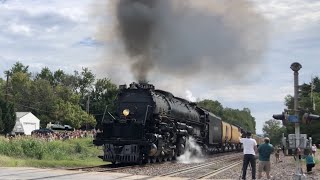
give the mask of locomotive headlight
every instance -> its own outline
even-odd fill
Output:
[[[124,116],[128,116],[130,112],[129,109],[125,109],[124,108],[123,113]]]

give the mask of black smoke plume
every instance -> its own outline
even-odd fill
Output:
[[[268,43],[268,34],[267,23],[263,16],[256,11],[254,5],[250,2],[246,0],[111,0],[106,11],[110,12],[110,6],[114,9],[111,23],[114,28],[111,34],[122,44],[128,57],[123,60],[123,64],[130,64],[132,72],[137,80],[144,81],[150,79],[149,75],[153,70],[158,73],[176,77],[190,77],[199,78],[204,77],[208,80],[212,80],[223,77],[228,77],[241,78],[245,76],[254,68],[258,67],[261,62],[261,57]],[[109,34],[106,28],[110,28],[110,26],[101,26],[99,30],[99,34],[105,35]]]

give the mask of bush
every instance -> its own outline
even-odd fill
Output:
[[[23,157],[23,150],[18,141],[13,141],[9,142],[7,141],[3,138],[4,139],[0,139],[0,154],[7,155],[5,156],[18,157]]]
[[[11,157],[20,158],[28,158],[42,160],[72,160],[92,158],[96,158],[102,151],[98,149],[92,144],[92,138],[77,139],[73,139],[64,141],[60,141],[60,140],[48,142],[44,140],[40,139],[36,139],[31,137],[23,137],[10,140],[5,139],[0,137],[0,155],[3,155]]]
[[[44,158],[43,157],[45,153],[46,150],[45,143],[41,142],[40,140],[34,139],[25,139],[21,140],[21,147],[23,150],[24,155],[29,158],[35,158],[40,160]]]

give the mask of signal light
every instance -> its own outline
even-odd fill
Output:
[[[320,120],[320,116],[318,115],[313,114],[309,113],[306,113],[304,114],[302,120],[303,118],[303,123],[305,124],[309,124],[312,122],[310,121],[316,120]]]
[[[282,120],[283,124],[283,125],[287,125],[288,123],[288,114],[286,112],[282,112],[282,114],[273,114],[273,116],[272,117],[277,120]]]
[[[285,115],[283,113],[281,114],[274,114],[272,117],[275,119],[280,120],[284,120],[285,119]]]

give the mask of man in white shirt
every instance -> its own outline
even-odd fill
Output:
[[[240,138],[240,141],[243,145],[243,151],[244,155],[242,171],[242,179],[246,180],[246,173],[249,162],[250,163],[252,170],[252,179],[256,179],[256,160],[255,156],[257,151],[257,144],[256,140],[251,138],[251,132],[247,132],[246,137],[247,138]]]

